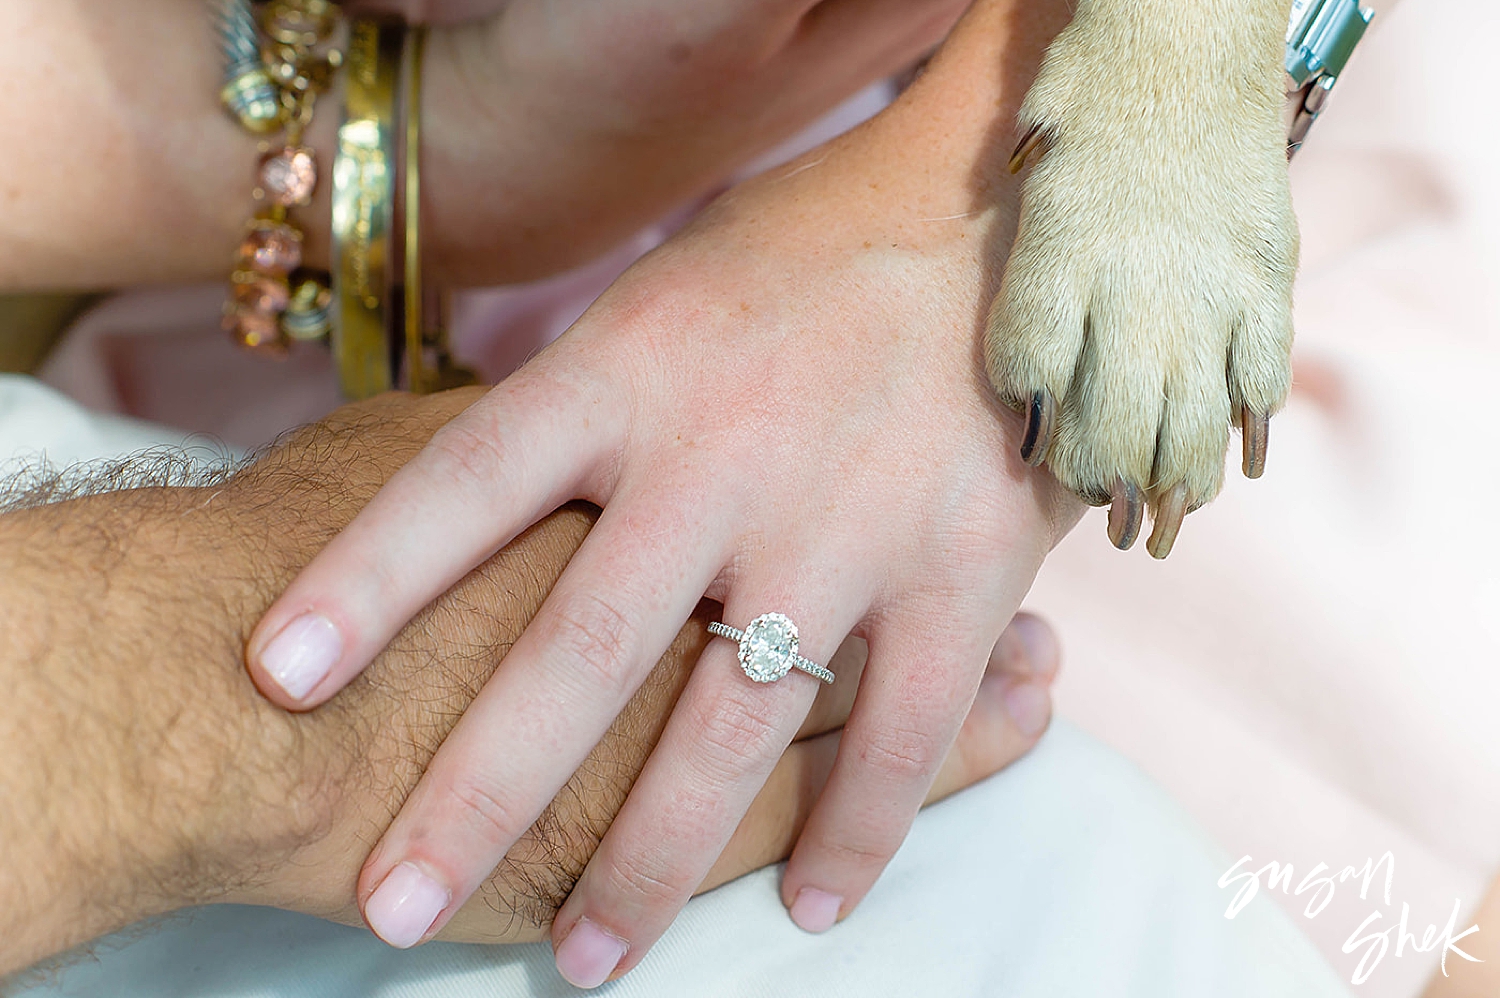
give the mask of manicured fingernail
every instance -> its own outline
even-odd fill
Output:
[[[1051,713],[1050,694],[1031,683],[1019,683],[1003,693],[1004,707],[1019,731],[1027,737],[1035,737],[1041,734],[1047,726]]]
[[[300,701],[325,679],[342,653],[343,643],[341,635],[328,618],[309,612],[293,620],[263,649],[259,661],[267,675],[293,699]]]
[[[581,918],[558,948],[555,957],[557,969],[563,978],[577,988],[595,988],[607,981],[619,965],[628,948],[628,943],[616,936],[607,932],[586,918]]]
[[[411,863],[402,863],[393,869],[366,902],[364,911],[366,920],[375,933],[389,945],[401,949],[411,948],[424,937],[451,900],[451,893]]]
[[[1050,676],[1055,670],[1058,651],[1056,639],[1050,627],[1035,617],[1023,614],[1016,616],[1011,625],[1025,652],[1027,674],[1031,676]]]
[[[790,910],[790,916],[796,925],[805,931],[812,933],[822,933],[833,927],[837,920],[842,903],[842,898],[811,887],[804,887],[798,893]]]

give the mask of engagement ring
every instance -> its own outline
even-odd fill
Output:
[[[738,642],[738,659],[746,675],[757,683],[773,682],[784,676],[794,667],[830,684],[836,679],[830,670],[798,655],[799,635],[796,625],[785,615],[772,612],[757,617],[742,631],[719,622],[708,624],[709,633]]]

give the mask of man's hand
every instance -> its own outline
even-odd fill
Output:
[[[0,516],[0,688],[0,759],[0,852],[0,975],[138,919],[197,902],[231,901],[278,906],[356,923],[355,886],[361,862],[474,695],[486,682],[592,526],[594,511],[571,506],[536,526],[469,576],[413,622],[346,694],[315,715],[291,716],[261,700],[239,664],[247,627],[291,576],[433,432],[476,396],[456,393],[420,400],[392,395],[339,411],[229,481],[101,494]],[[682,631],[651,677],[558,796],[449,926],[444,938],[495,943],[538,939],[579,876],[650,752],[705,640],[706,605]],[[976,711],[935,792],[951,792],[1024,753],[1044,728],[1056,646],[1034,620],[1014,628],[996,648],[991,695]],[[845,681],[825,694],[703,889],[785,856],[831,764],[860,670],[859,649],[849,648]]]

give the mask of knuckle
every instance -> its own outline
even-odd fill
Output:
[[[449,792],[463,826],[489,845],[502,851],[506,849],[527,830],[528,822],[519,819],[512,804],[506,801],[501,794],[473,779],[463,779],[453,786]]]
[[[614,856],[609,864],[604,886],[606,891],[631,906],[649,909],[671,909],[683,904],[695,885],[689,876],[680,870],[675,870],[666,857],[666,850],[653,849],[642,854]]]
[[[899,839],[868,838],[861,840],[846,838],[826,838],[818,843],[820,849],[834,866],[859,870],[879,869],[889,862],[899,845]]]
[[[548,645],[594,689],[604,689],[621,696],[625,693],[630,671],[628,667],[640,654],[641,639],[638,627],[630,617],[605,599],[589,593],[578,593],[567,596],[551,611],[548,632]]]
[[[698,760],[713,778],[728,778],[742,770],[747,760],[779,756],[782,750],[782,735],[779,726],[765,703],[741,696],[731,694],[714,698],[709,702],[701,704],[692,719],[700,741]]]
[[[864,740],[857,747],[859,761],[887,782],[908,783],[928,780],[935,772],[942,759],[942,747],[931,733],[907,726],[891,726]]]
[[[987,719],[978,723],[965,723],[943,764],[951,767],[958,786],[966,786],[1002,768],[1007,760],[1008,743],[1000,731],[990,727]],[[944,787],[940,792],[930,787],[929,795],[946,796],[951,790]],[[1050,711],[1045,722],[1050,727],[1051,717]]]
[[[507,470],[514,472],[512,456],[502,445],[500,435],[486,430],[487,421],[478,420],[472,412],[451,422],[432,437],[428,448],[441,466],[439,480],[459,480],[493,486]]]

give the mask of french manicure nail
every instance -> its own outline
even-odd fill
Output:
[[[1007,690],[1002,697],[1007,712],[1019,731],[1030,739],[1039,735],[1046,729],[1051,713],[1050,694],[1031,683],[1020,683]]]
[[[842,898],[811,887],[804,887],[798,893],[790,910],[790,918],[803,930],[812,933],[822,933],[831,928],[837,920],[842,903]]]
[[[293,620],[264,648],[260,656],[260,664],[269,677],[294,700],[301,701],[328,676],[343,650],[342,637],[331,621],[319,614],[307,613]]]
[[[586,918],[581,918],[560,945],[555,954],[556,966],[562,977],[576,988],[595,988],[607,981],[622,961],[628,948],[627,943]]]
[[[395,866],[365,903],[365,918],[375,933],[389,945],[401,949],[411,948],[426,935],[451,900],[451,893],[412,864],[408,862]]]

